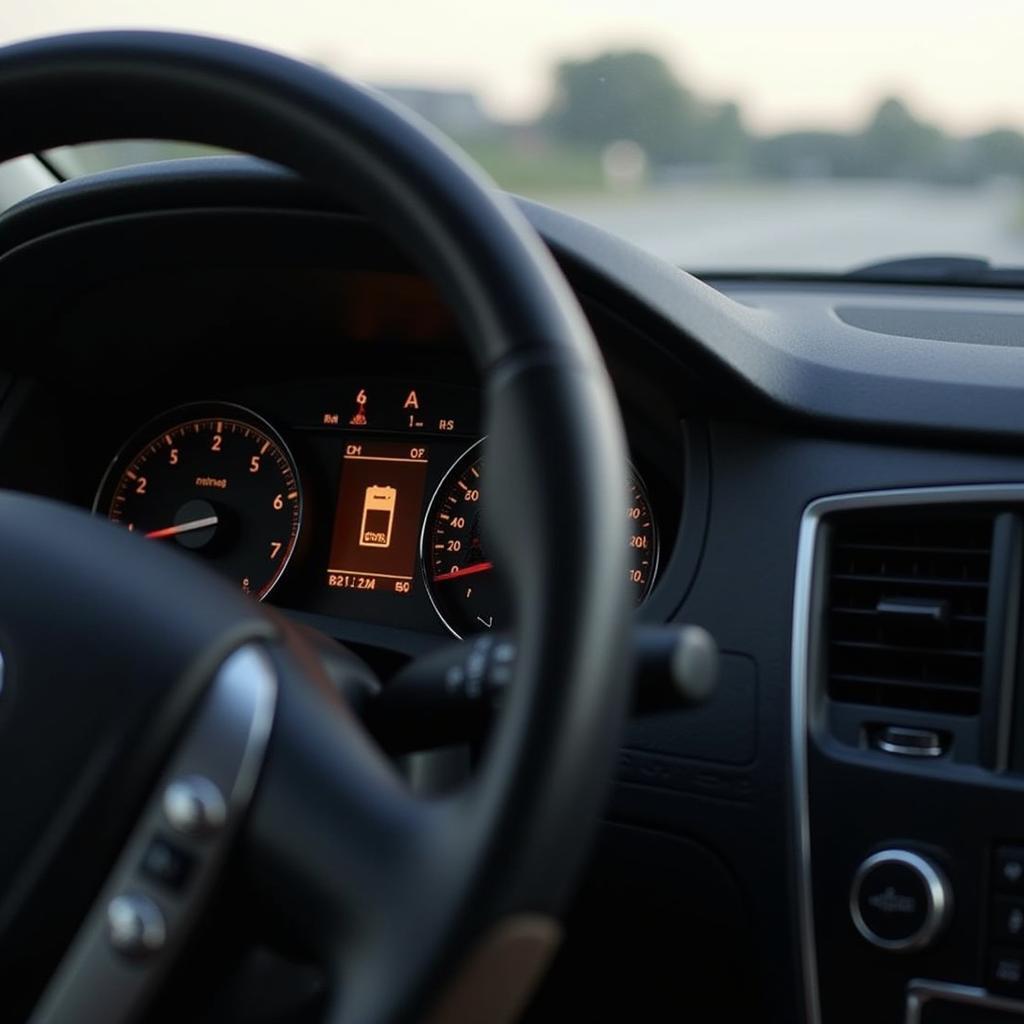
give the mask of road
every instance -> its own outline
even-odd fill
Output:
[[[625,238],[658,255],[690,270],[741,269],[840,271],[872,261],[911,255],[946,254],[986,256],[996,263],[1024,266],[1024,188],[1012,182],[995,182],[983,187],[941,187],[909,182],[798,182],[773,184],[686,184],[648,190],[634,195],[548,197],[546,201]]]

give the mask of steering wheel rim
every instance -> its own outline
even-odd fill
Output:
[[[517,211],[432,129],[375,94],[304,64],[235,44],[191,36],[135,32],[86,34],[34,41],[0,50],[0,159],[59,145],[133,137],[177,139],[223,146],[277,162],[345,198],[389,232],[441,287],[461,323],[484,382],[491,450],[489,511],[498,558],[507,566],[520,652],[509,699],[473,784],[455,798],[430,807],[411,804],[351,717],[306,683],[317,667],[294,636],[275,656],[282,681],[270,747],[242,836],[269,879],[288,878],[300,900],[320,900],[319,940],[346,980],[335,992],[329,1019],[349,1022],[405,1019],[437,1003],[440,985],[473,948],[483,957],[497,922],[558,911],[603,800],[627,697],[626,523],[619,512],[627,478],[625,444],[614,396],[589,327],[552,258]],[[12,526],[32,510],[10,497],[0,511]],[[326,801],[359,836],[315,817]],[[331,878],[340,863],[374,898],[354,898],[351,879]],[[381,908],[389,870],[402,881]],[[136,572],[158,556],[137,551]],[[304,788],[317,787],[316,800],[296,799]],[[300,877],[314,866],[324,878]]]

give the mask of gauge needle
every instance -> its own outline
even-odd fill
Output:
[[[159,539],[178,535],[210,527],[216,526],[219,521],[217,515],[207,517],[189,521],[169,527],[148,532],[144,535],[150,539]]]
[[[481,562],[469,566],[465,568],[457,569],[433,577],[433,582],[439,582],[477,573],[489,571],[493,568],[493,563],[489,562]]]

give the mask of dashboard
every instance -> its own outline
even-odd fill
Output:
[[[710,630],[721,651],[721,685],[705,707],[634,717],[626,727],[600,841],[568,923],[569,941],[541,995],[536,1019],[658,1019],[667,1004],[703,1018],[843,1022],[1018,1019],[1024,1007],[1024,830],[1016,825],[1024,791],[1024,657],[1019,642],[1024,573],[1023,298],[1014,291],[806,281],[696,280],[550,209],[522,204],[566,272],[598,339],[626,423],[632,478],[621,507],[630,524],[630,579],[638,623],[694,622]],[[0,218],[6,361],[0,375],[0,485],[66,500],[200,560],[291,619],[353,648],[385,678],[417,655],[508,624],[487,524],[487,465],[503,455],[487,446],[486,400],[444,297],[409,258],[357,216],[263,165],[219,160],[122,172],[54,190]]]

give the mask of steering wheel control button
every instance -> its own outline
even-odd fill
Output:
[[[189,775],[171,782],[166,788],[163,799],[163,811],[168,822],[175,831],[191,837],[201,837],[213,835],[224,826],[227,816],[227,810],[224,798],[215,784],[203,776]]]
[[[850,899],[850,910],[854,925],[866,940],[881,949],[906,952],[924,949],[934,941],[948,920],[952,904],[952,896],[949,885],[940,869],[924,857],[906,850],[892,849],[876,853],[863,862],[854,877]]]
[[[146,850],[140,865],[140,871],[147,878],[175,891],[180,890],[187,884],[196,860],[192,855],[166,839],[158,837],[152,840]]]
[[[108,936],[112,947],[123,955],[134,958],[142,958],[156,954],[164,947],[167,935],[165,919],[159,907],[149,898],[140,894],[124,894],[111,899],[107,909]]]
[[[1024,946],[1024,899],[1003,897],[997,897],[993,906],[992,926],[994,939],[998,944],[1006,946]]]
[[[1001,846],[996,848],[993,876],[994,887],[997,891],[1009,894],[1019,894],[1024,897],[1024,847],[1012,846]]]
[[[1024,999],[1024,952],[1018,950],[996,949],[990,955],[988,978],[988,986],[991,990],[1006,995]]]

